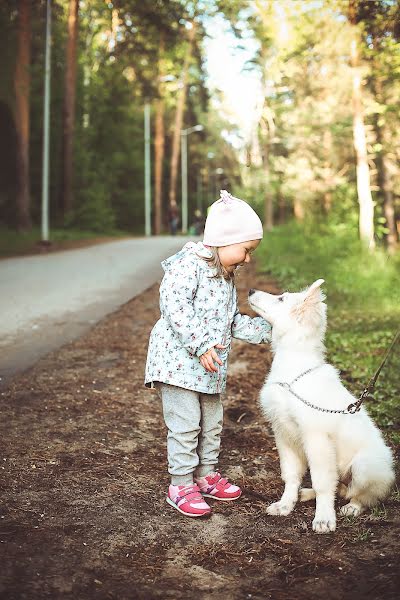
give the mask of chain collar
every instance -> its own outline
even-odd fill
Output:
[[[368,384],[361,394],[359,398],[356,402],[349,404],[347,408],[342,410],[326,409],[312,404],[298,395],[291,387],[292,385],[302,377],[316,369],[325,365],[321,364],[305,371],[295,378],[291,383],[281,382],[271,382],[271,384],[275,384],[289,391],[294,396],[306,405],[316,410],[327,413],[346,414],[354,414],[360,410],[364,399],[371,396],[380,373],[396,343],[400,340],[400,328],[395,335],[380,365]]]
[[[353,414],[359,410],[361,402],[359,401],[355,403],[351,404],[345,409],[340,410],[338,409],[329,409],[320,407],[313,404],[301,397],[292,389],[292,385],[304,376],[321,367],[324,366],[324,363],[308,369],[293,379],[290,383],[284,382],[269,382],[273,385],[278,385],[284,389],[288,390],[289,392],[303,403],[311,408],[322,412],[334,414]]]

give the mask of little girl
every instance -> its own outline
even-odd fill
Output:
[[[228,482],[217,469],[223,418],[223,410],[220,395],[225,389],[228,357],[233,337],[253,343],[270,342],[271,326],[261,317],[252,318],[239,313],[234,278],[237,268],[249,262],[263,235],[262,223],[253,209],[245,202],[232,196],[227,191],[221,191],[221,198],[211,206],[205,225],[203,242],[189,242],[177,253],[161,263],[165,273],[160,288],[160,303],[161,317],[152,330],[149,342],[145,379],[146,387],[156,387],[162,400],[164,420],[168,429],[167,443],[168,465],[171,480],[166,501],[185,516],[198,517],[210,514],[211,509],[203,497],[224,501],[236,500],[241,494],[240,488]]]

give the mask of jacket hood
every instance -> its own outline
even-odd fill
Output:
[[[161,265],[166,273],[178,259],[179,260],[185,256],[190,255],[198,256],[208,258],[212,256],[212,252],[201,242],[189,242],[184,245],[182,249],[175,254],[161,262]]]

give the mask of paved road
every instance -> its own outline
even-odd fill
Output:
[[[161,260],[177,251],[189,238],[169,237],[138,238],[119,241],[45,255],[14,258],[0,261],[0,375],[3,385],[10,376],[25,369],[33,364],[43,355],[80,336],[103,317],[142,292],[162,277]]]

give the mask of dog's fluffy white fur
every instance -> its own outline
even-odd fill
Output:
[[[268,507],[267,512],[271,515],[288,515],[293,509],[298,499],[304,501],[316,498],[316,511],[312,526],[314,531],[322,534],[336,529],[336,515],[334,505],[336,491],[349,502],[341,508],[341,514],[357,516],[367,507],[371,507],[387,495],[394,480],[393,458],[380,433],[364,407],[356,414],[336,414],[324,413],[307,406],[287,390],[273,382],[291,382],[305,370],[322,365],[293,384],[293,389],[300,397],[317,406],[332,409],[344,409],[356,400],[342,384],[337,370],[325,361],[324,337],[326,326],[326,307],[319,279],[306,290],[299,293],[285,293],[279,296],[256,290],[250,290],[249,303],[253,310],[272,324],[272,345],[274,356],[270,372],[261,391],[260,402],[263,411],[272,426],[280,459],[281,472],[285,487],[281,499]],[[307,467],[311,470],[312,489],[299,489]]]

